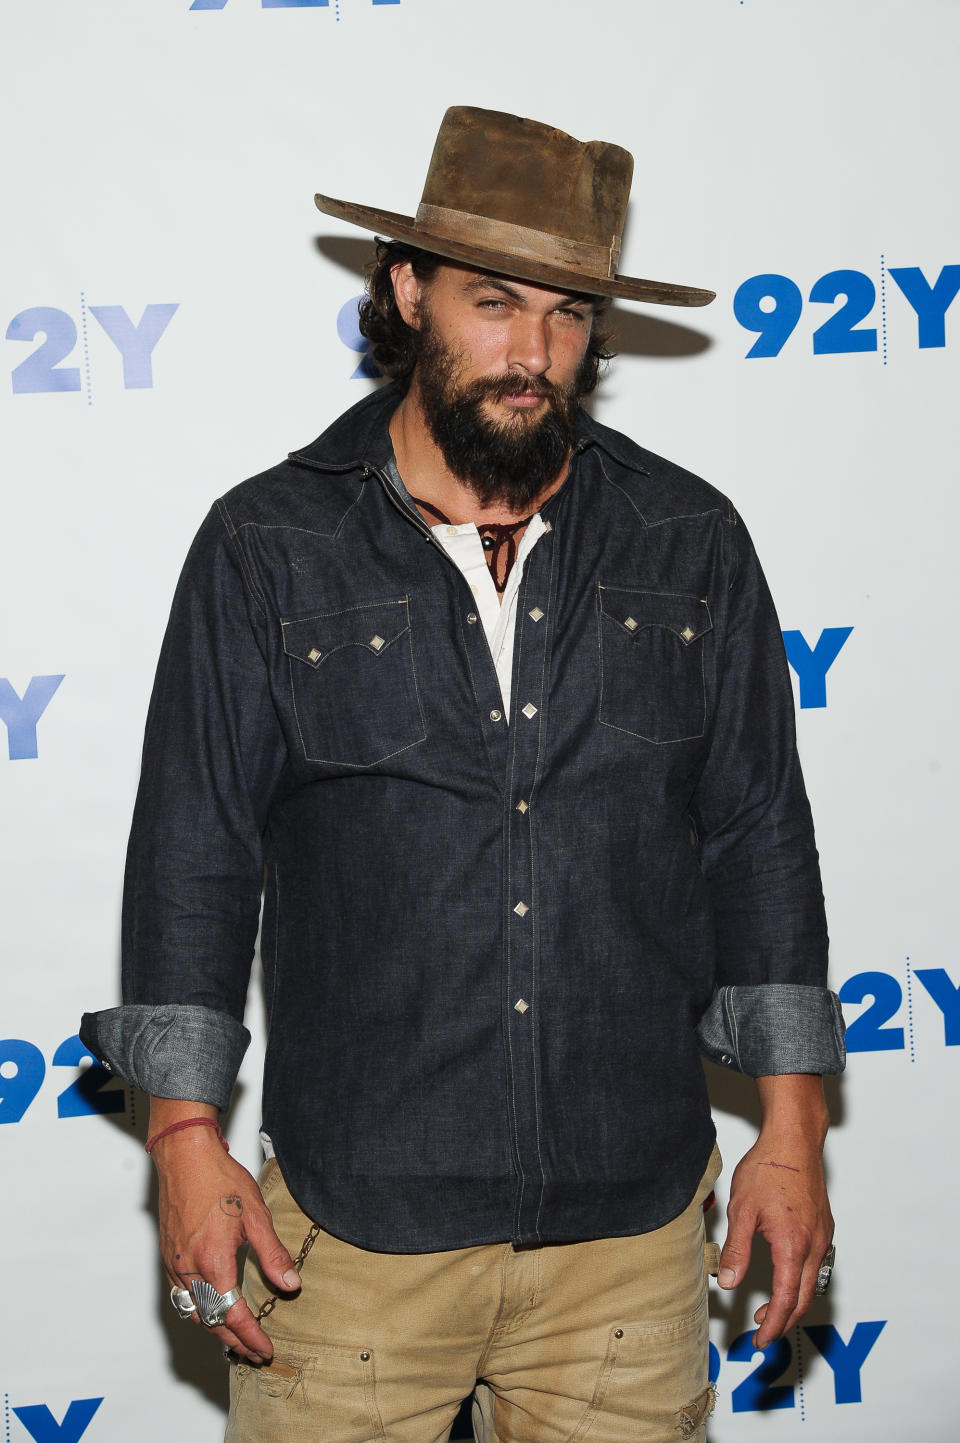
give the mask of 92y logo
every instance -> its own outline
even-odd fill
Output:
[[[812,313],[819,321],[812,333],[813,355],[878,351],[878,328],[861,324],[872,316],[877,302],[877,288],[872,278],[860,270],[838,269],[821,276],[812,286],[806,299],[815,306],[842,304],[824,319],[821,310]],[[733,302],[734,314],[741,327],[758,335],[745,358],[777,357],[799,324],[805,303],[799,284],[780,273],[764,273],[750,277],[738,287]],[[941,348],[946,345],[946,315],[960,289],[960,265],[945,265],[931,282],[920,267],[888,267],[881,257],[881,326],[885,343],[887,295],[891,307],[899,302],[915,313],[918,349]]]
[[[14,394],[78,392],[83,388],[80,365],[63,365],[77,348],[79,332],[75,319],[63,309],[46,306],[31,306],[12,317],[5,334],[8,341],[31,343],[40,338],[39,343],[12,371],[12,387]],[[145,306],[139,320],[135,322],[122,305],[88,305],[81,292],[80,315],[82,338],[82,356],[89,401],[91,388],[88,336],[88,315],[103,330],[119,352],[124,389],[153,388],[152,354],[178,308],[178,303],[152,303]]]
[[[944,1047],[960,1046],[960,988],[944,968],[912,968],[909,957],[906,961],[906,999],[901,979],[884,971],[865,971],[848,978],[839,989],[838,996],[844,1005],[868,1004],[846,1027],[846,1047],[848,1052],[909,1051],[911,1061],[915,1060],[915,1016],[932,1005],[941,1015]],[[922,991],[914,991],[914,982],[919,983]]]
[[[125,1112],[127,1099],[126,1090],[120,1085],[104,1091],[108,1084],[119,1081],[88,1052],[76,1034],[57,1045],[51,1060],[51,1066],[72,1069],[80,1074],[57,1095],[57,1116],[62,1119]],[[19,1123],[39,1092],[48,1068],[40,1048],[26,1039],[10,1037],[0,1040],[0,1124]]]
[[[0,720],[6,725],[8,736],[8,752],[10,760],[36,759],[38,755],[37,724],[64,678],[64,674],[34,675],[21,697],[6,677],[0,677]]]
[[[12,1411],[34,1443],[78,1443],[103,1401],[103,1397],[72,1400],[61,1421],[57,1422],[48,1405],[44,1403],[12,1407]],[[8,1417],[6,1433],[9,1441],[11,1436]]]
[[[795,1369],[802,1349],[811,1343],[832,1371],[834,1403],[862,1403],[862,1369],[886,1324],[886,1320],[857,1322],[846,1342],[834,1324],[805,1324],[761,1351],[753,1346],[753,1328],[738,1335],[727,1349],[726,1363],[751,1363],[759,1354],[760,1360],[729,1392],[732,1413],[764,1412],[795,1407],[802,1383],[780,1381]],[[721,1371],[721,1356],[713,1342],[709,1344],[710,1378],[715,1384]]]

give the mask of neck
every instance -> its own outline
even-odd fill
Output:
[[[389,428],[398,470],[408,491],[436,507],[455,524],[475,523],[479,528],[483,523],[498,525],[514,523],[538,511],[560,486],[566,476],[570,457],[568,453],[560,470],[527,505],[519,506],[504,497],[487,501],[479,498],[472,486],[450,470],[430,431],[421,408],[415,378],[410,388],[392,417]]]

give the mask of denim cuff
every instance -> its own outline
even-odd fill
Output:
[[[774,983],[765,985],[721,986],[697,1026],[697,1038],[701,1052],[713,1061],[753,1077],[793,1073],[838,1074],[845,1069],[844,1024],[838,995],[823,987]]]
[[[250,1039],[250,1032],[230,1014],[199,1005],[166,1004],[158,1005],[126,1005],[83,1015],[80,1030],[81,1041],[108,1069],[146,1093],[162,1097],[210,1103],[224,1112],[229,1106],[239,1068]]]

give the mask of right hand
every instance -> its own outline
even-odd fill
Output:
[[[204,1278],[223,1295],[238,1285],[237,1252],[242,1244],[249,1243],[267,1280],[280,1292],[290,1293],[302,1286],[293,1261],[274,1231],[272,1218],[254,1177],[225,1152],[212,1127],[192,1127],[161,1138],[151,1153],[159,1174],[160,1252],[171,1286],[189,1289],[198,1278]],[[223,1326],[209,1329],[227,1347],[256,1365],[272,1360],[272,1342],[255,1319],[244,1298],[231,1305]],[[197,1313],[191,1320],[200,1323]]]

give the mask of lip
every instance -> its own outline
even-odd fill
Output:
[[[538,395],[529,393],[518,393],[520,394],[506,395],[502,397],[504,403],[516,408],[531,409],[540,406],[543,402],[544,398]]]

